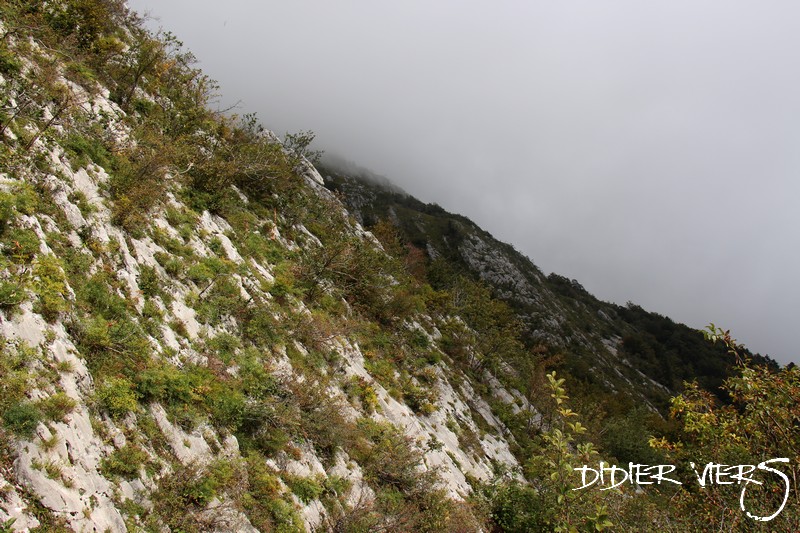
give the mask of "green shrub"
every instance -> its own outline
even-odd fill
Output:
[[[146,116],[153,111],[157,104],[149,100],[141,98],[135,98],[132,103],[131,107],[138,115]]]
[[[34,257],[40,250],[40,242],[36,233],[32,230],[24,228],[14,228],[4,232],[3,245],[3,254],[9,258],[15,263],[20,264],[30,263]]]
[[[351,453],[354,459],[365,468],[366,477],[382,486],[391,486],[403,492],[416,488],[419,481],[420,473],[417,468],[422,461],[422,454],[413,446],[410,438],[394,425],[369,419],[363,418],[358,421],[358,427],[363,439]]]
[[[269,290],[272,295],[280,302],[284,301],[288,295],[299,297],[304,293],[298,286],[292,269],[292,265],[288,262],[282,262],[274,270],[274,280]]]
[[[214,256],[210,256],[202,259],[201,261],[215,276],[231,273],[234,271],[234,264],[226,259]]]
[[[84,322],[74,323],[71,328],[79,340],[79,346],[84,354],[88,359],[95,355],[99,355],[110,349],[112,345],[108,322],[100,317],[93,317]]]
[[[280,337],[278,330],[279,326],[272,312],[267,308],[263,306],[251,307],[244,318],[243,333],[245,338],[257,345],[269,345],[278,341]]]
[[[219,487],[218,480],[201,467],[195,464],[180,466],[168,475],[161,478],[159,482],[158,489],[151,497],[154,513],[173,531],[194,532],[214,530],[213,524],[206,522],[211,518],[205,517],[200,513],[215,496]]]
[[[103,168],[109,170],[112,168],[112,156],[104,146],[100,137],[96,136],[87,137],[77,133],[72,133],[62,141],[62,145],[71,156],[71,160],[73,165],[73,170],[87,166],[92,162]]]
[[[300,533],[306,530],[302,520],[292,504],[280,499],[275,499],[267,502],[265,507],[271,518],[274,525],[274,529],[275,533]]]
[[[285,533],[299,533],[305,531],[302,520],[292,505],[281,497],[282,490],[279,478],[269,467],[262,456],[256,453],[249,453],[246,461],[249,490],[244,499],[244,510],[253,525],[262,531],[273,531]]]
[[[158,296],[161,292],[160,278],[155,268],[148,266],[141,266],[139,269],[139,275],[137,280],[139,288],[142,292],[143,295],[150,297]]]
[[[90,88],[96,85],[97,81],[97,75],[86,63],[72,61],[66,64],[66,71],[69,78],[82,86]]]
[[[189,333],[186,324],[182,321],[178,319],[173,319],[175,320],[170,321],[169,326],[174,332],[176,334],[181,337],[188,339],[189,337]]]
[[[157,226],[152,228],[151,233],[153,239],[155,243],[162,247],[170,253],[183,258],[190,258],[194,255],[194,251],[192,247],[183,243],[182,241],[173,237],[162,227]]]
[[[230,390],[220,386],[214,388],[209,395],[206,401],[209,412],[210,420],[215,427],[230,431],[235,431],[241,426],[246,403],[246,398],[239,390]]]
[[[162,200],[167,182],[164,175],[172,162],[178,143],[171,142],[158,125],[147,122],[134,131],[135,144],[128,149],[117,153],[114,162],[114,170],[109,181],[109,187],[113,203],[111,207],[111,221],[136,235],[143,234],[143,229],[151,226],[150,212],[157,203]]]
[[[262,362],[254,357],[247,357],[247,349],[241,359],[240,378],[240,388],[247,400],[243,404],[240,420],[236,433],[243,449],[258,450],[269,456],[284,448],[290,439],[290,432],[302,425],[300,407],[292,398],[293,391],[266,371]]]
[[[221,332],[206,342],[206,348],[218,356],[221,360],[227,364],[234,357],[236,350],[241,347],[241,343],[238,337],[225,332]]]
[[[15,197],[15,204],[17,212],[27,215],[35,215],[39,210],[40,206],[39,195],[35,189],[28,182],[14,186],[13,193]]]
[[[100,465],[100,470],[103,475],[107,477],[119,477],[130,480],[138,477],[141,467],[148,461],[149,457],[147,453],[138,446],[131,444],[126,444],[124,447],[114,450],[111,455],[101,460]]]
[[[37,406],[47,419],[58,422],[63,421],[65,417],[75,409],[78,403],[63,392],[58,392],[50,396],[37,402]]]
[[[600,440],[606,453],[624,463],[632,462],[642,464],[664,464],[665,458],[648,444],[653,432],[651,428],[653,418],[661,418],[642,407],[631,410],[626,416],[619,416],[611,417],[604,421],[603,426],[605,430],[602,435]]]
[[[213,279],[214,273],[208,266],[201,262],[193,264],[187,271],[187,277],[192,281],[199,286],[203,286]]]
[[[375,379],[391,392],[395,390],[399,392],[398,387],[399,383],[396,377],[396,366],[386,359],[380,358],[372,354],[371,358],[365,353],[366,358],[365,363],[365,367]]]
[[[99,272],[87,280],[77,288],[77,297],[82,306],[92,313],[97,313],[110,320],[119,320],[127,317],[129,313],[128,301],[119,295],[109,287],[109,279],[107,275]]]
[[[247,463],[250,492],[254,495],[266,499],[270,499],[280,495],[282,489],[279,478],[270,468],[265,461],[264,457],[257,453],[250,453],[247,458]]]
[[[319,479],[312,477],[293,476],[288,474],[283,476],[284,481],[290,489],[302,502],[307,504],[314,500],[319,498],[324,493],[324,488]]]
[[[208,242],[208,246],[211,250],[213,252],[218,256],[226,257],[226,253],[221,239],[217,235]]]
[[[40,258],[35,265],[33,273],[35,278],[34,287],[38,297],[36,310],[50,323],[54,323],[61,313],[69,309],[68,295],[66,279],[59,260],[54,255],[45,255]]]
[[[12,405],[2,413],[3,423],[5,427],[21,437],[30,438],[33,434],[36,428],[42,419],[42,413],[34,404],[28,401],[22,401]]]
[[[258,233],[252,232],[248,232],[242,242],[242,251],[245,256],[253,257],[260,260],[265,260],[271,264],[275,264],[284,259],[285,250],[277,241],[269,239]]]
[[[434,366],[426,366],[415,372],[415,375],[420,382],[425,384],[429,386],[433,386],[437,383],[439,376]],[[424,360],[425,364],[429,360]]]
[[[374,387],[370,384],[362,377],[352,376],[345,386],[345,391],[349,399],[358,398],[363,409],[368,413],[373,413],[378,406],[378,398]]]
[[[199,217],[193,211],[187,210],[180,210],[173,206],[168,206],[164,212],[167,222],[172,226],[176,228],[188,227],[192,229],[197,225]]]
[[[75,204],[79,209],[83,217],[87,218],[97,210],[95,206],[89,202],[84,192],[79,190],[74,190],[68,197],[69,201]]]
[[[0,191],[0,236],[2,234],[15,218],[15,212],[14,208],[16,199],[15,196],[4,191]]]
[[[261,422],[257,429],[249,433],[245,433],[241,430],[237,432],[237,436],[242,444],[243,449],[249,449],[256,450],[264,454],[265,456],[270,457],[285,449],[287,445],[291,440],[290,436],[284,429],[266,426],[263,421],[265,414],[255,412],[250,408],[243,417],[245,422],[250,422],[246,417],[255,415],[261,417]],[[249,430],[253,424],[249,423],[245,426],[245,430]]]
[[[435,388],[428,387],[426,388],[418,387],[409,380],[403,385],[403,394],[405,402],[415,413],[426,415],[432,414],[436,409],[435,403],[437,395]]]
[[[156,260],[165,270],[167,274],[175,278],[181,278],[184,270],[184,262],[177,258],[176,258],[169,254],[162,252],[157,252],[153,255]]]
[[[189,374],[181,371],[171,364],[147,369],[137,375],[136,384],[136,389],[143,401],[162,401],[169,405],[183,404],[191,402],[195,399]]]
[[[101,317],[92,317],[82,321],[76,320],[69,324],[70,332],[78,341],[78,346],[87,361],[89,368],[95,375],[125,375],[131,377],[144,370],[149,364],[153,349],[141,326],[126,317],[115,320],[107,320]]]
[[[19,59],[16,54],[9,50],[5,43],[0,46],[0,72],[3,76],[12,77],[16,75],[21,71],[22,63]]]
[[[68,278],[75,289],[79,289],[81,284],[85,282],[86,276],[94,262],[94,258],[91,253],[88,253],[80,249],[74,248],[65,242],[56,244],[54,249],[59,257],[63,262]]]
[[[547,519],[549,513],[544,507],[546,503],[533,487],[514,481],[508,481],[482,487],[482,498],[488,501],[489,512],[494,523],[503,531],[516,532],[539,531],[546,531],[552,529]]]
[[[232,315],[241,308],[242,301],[241,292],[238,284],[231,277],[223,277],[216,280],[210,288],[196,303],[195,308],[197,314],[197,318],[201,323],[215,325],[224,317]]]
[[[194,428],[202,418],[208,416],[217,426],[233,429],[237,427],[244,408],[244,399],[240,393],[218,379],[207,367],[187,365],[179,369],[172,365],[166,364],[162,366],[148,368],[136,375],[136,391],[143,402],[158,401],[164,404],[169,413],[186,429]]]
[[[336,496],[344,496],[351,487],[352,483],[349,479],[334,475],[330,475],[323,481],[325,494]]]
[[[152,298],[147,298],[144,303],[142,310],[142,315],[144,318],[153,320],[157,321],[161,321],[164,317],[164,313],[154,301]]]
[[[414,348],[421,349],[427,349],[429,346],[429,340],[427,335],[423,332],[418,329],[414,329],[409,335],[409,345]]]
[[[30,364],[35,355],[33,350],[24,346],[15,349],[7,344],[5,340],[0,337],[0,383],[0,413],[17,403],[25,401],[25,396],[30,387],[29,380],[33,377],[30,368]]]
[[[121,418],[130,413],[138,411],[139,407],[137,396],[134,386],[129,380],[119,377],[107,378],[96,390],[95,397],[100,408],[107,411],[114,418]]]
[[[13,310],[26,299],[25,287],[18,278],[14,281],[0,280],[0,309],[9,310]]]

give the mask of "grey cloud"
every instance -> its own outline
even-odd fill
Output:
[[[412,194],[473,218],[499,238],[512,242],[544,269],[576,278],[599,297],[621,303],[630,300],[698,328],[711,321],[728,327],[751,348],[783,361],[798,360],[793,337],[800,293],[795,277],[800,268],[800,212],[795,205],[800,195],[800,70],[800,5],[787,1],[763,3],[724,0],[647,2],[633,0],[549,2],[412,1],[398,2],[301,0],[285,2],[131,0],[134,10],[151,9],[166,29],[173,30],[201,60],[201,66],[223,85],[223,104],[243,100],[242,111],[257,111],[267,127],[279,132],[313,129],[322,149],[340,154],[391,178]]]

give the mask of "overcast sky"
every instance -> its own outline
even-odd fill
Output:
[[[316,148],[336,153],[384,175],[420,199],[466,215],[500,239],[512,243],[544,270],[575,278],[599,298],[623,304],[628,300],[699,329],[712,321],[733,331],[733,335],[752,349],[784,362],[800,362],[796,339],[800,283],[800,3],[794,1],[676,0],[441,1],[309,0],[273,1],[129,0],[130,7],[158,18],[150,26],[172,30],[197,56],[204,71],[222,84],[223,104],[241,101],[239,112],[257,112],[265,126],[277,132],[311,130],[317,133]]]

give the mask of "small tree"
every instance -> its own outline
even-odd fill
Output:
[[[321,150],[310,150],[310,146],[315,138],[315,133],[311,131],[302,131],[293,134],[289,133],[286,134],[283,142],[284,148],[290,153],[290,160],[296,168],[304,158],[313,165],[317,165],[323,153]]]
[[[601,498],[609,495],[596,491],[576,490],[576,469],[597,460],[599,455],[592,443],[587,441],[581,442],[581,436],[586,433],[586,428],[578,419],[578,414],[568,407],[569,398],[563,386],[564,378],[556,378],[556,373],[552,372],[546,375],[557,414],[550,427],[542,435],[544,447],[542,453],[531,458],[527,466],[532,479],[542,480],[539,489],[543,512],[550,527],[555,531],[572,532],[580,529],[596,531],[600,531],[614,526],[608,517],[608,509]]]
[[[778,462],[773,464],[796,488],[800,472],[800,369],[792,365],[776,372],[762,366],[753,366],[750,361],[741,356],[739,347],[728,331],[724,331],[711,324],[705,334],[710,341],[723,342],[738,362],[738,373],[724,382],[723,389],[731,398],[731,404],[723,405],[710,393],[701,389],[696,383],[688,383],[684,392],[672,400],[671,414],[681,425],[679,435],[674,440],[652,439],[651,445],[666,451],[675,462],[696,464],[699,470],[708,462],[732,465],[757,465],[762,462],[782,458],[788,459],[788,463]],[[761,475],[753,474],[764,485],[748,484],[744,493],[742,484],[710,485],[698,491],[683,490],[676,500],[679,512],[675,515],[685,517],[687,527],[747,530],[758,528],[760,522],[780,509],[788,487],[778,475]],[[800,498],[796,491],[781,512],[768,522],[771,530],[800,531]],[[747,512],[762,519],[752,519]]]

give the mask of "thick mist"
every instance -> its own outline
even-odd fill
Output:
[[[131,8],[156,16],[148,25],[173,31],[201,61],[199,65],[222,85],[221,108],[240,100],[239,112],[257,112],[265,126],[279,133],[310,129],[317,133],[316,148],[334,152],[386,176],[413,195],[465,215],[531,257],[544,270],[575,278],[597,297],[623,304],[628,300],[697,328],[715,321],[756,352],[767,353],[781,362],[800,361],[793,334],[798,317],[800,257],[800,79],[800,4],[793,2],[690,1],[642,2],[636,0],[539,2],[417,1],[394,2],[301,0],[288,2],[130,0]]]

